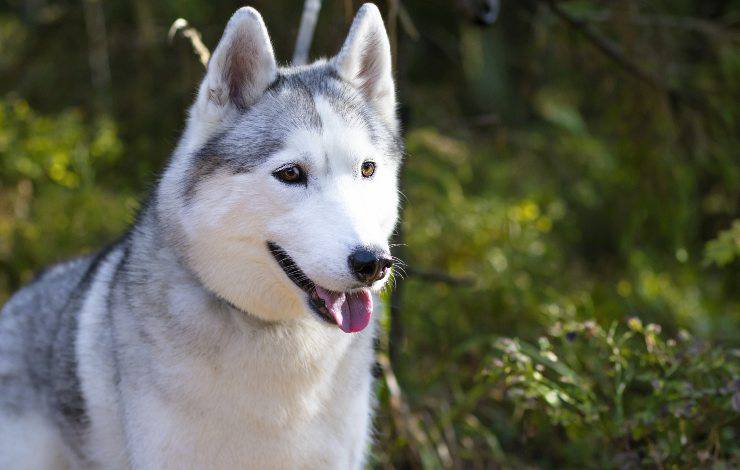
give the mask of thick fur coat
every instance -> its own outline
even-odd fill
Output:
[[[397,221],[397,174],[402,154],[388,41],[378,9],[367,3],[359,12],[338,55],[301,68],[278,67],[264,23],[256,9],[242,8],[233,15],[210,61],[180,141],[151,197],[126,235],[100,253],[52,267],[10,299],[0,314],[0,468],[29,469],[90,468],[122,469],[249,468],[362,468],[369,445],[373,396],[371,371],[377,315],[371,315],[371,292],[380,289],[388,279],[388,240]]]

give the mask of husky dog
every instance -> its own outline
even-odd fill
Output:
[[[357,469],[363,467],[370,440],[374,325],[372,294],[387,281],[392,261],[388,241],[397,220],[397,174],[402,154],[388,40],[378,8],[366,3],[360,10],[338,55],[303,67],[278,67],[262,17],[252,8],[241,8],[232,16],[209,63],[181,139],[159,183],[128,233],[103,252],[53,267],[10,299],[0,314],[0,469],[115,468],[156,469],[313,468]]]

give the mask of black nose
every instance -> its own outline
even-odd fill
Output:
[[[350,268],[357,279],[366,284],[371,284],[376,281],[383,278],[393,263],[392,258],[388,255],[379,251],[373,251],[366,248],[358,248],[348,258]]]

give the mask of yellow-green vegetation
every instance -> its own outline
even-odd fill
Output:
[[[84,123],[79,111],[67,111],[51,116],[40,115],[32,110],[27,102],[19,98],[9,97],[0,102],[0,266],[0,299],[5,300],[12,290],[31,279],[36,271],[45,265],[95,250],[115,233],[123,231],[136,200],[124,190],[117,191],[98,183],[96,175],[107,170],[121,157],[122,145],[116,133],[115,125],[110,119],[102,118],[96,123]]]
[[[370,465],[382,468],[729,468],[740,466],[740,151],[740,6],[729,1],[504,1],[496,24],[482,29],[456,6],[475,2],[401,1],[404,21],[388,18],[397,33],[394,43],[408,154],[402,176],[403,212],[396,249],[407,265],[398,271],[391,316],[384,320],[376,441]],[[98,3],[10,2],[0,10],[0,299],[4,300],[46,264],[98,248],[122,233],[173,146],[203,69],[186,42],[166,43],[166,30],[176,17],[186,17],[212,47],[235,6],[232,2],[104,2],[105,31],[86,26],[84,9]],[[296,2],[274,1],[254,4],[264,13],[280,57],[289,58],[300,11]],[[349,2],[324,2],[314,45],[316,56],[333,54],[344,32]],[[100,33],[106,38],[106,61],[100,59]]]

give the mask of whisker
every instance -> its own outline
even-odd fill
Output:
[[[400,259],[396,258],[392,258],[394,262],[394,265],[400,267],[404,267],[408,266],[406,262]]]
[[[407,276],[407,274],[403,268],[399,266],[400,267],[394,267],[393,275],[394,279],[396,276],[400,279],[405,279]]]
[[[397,192],[401,197],[402,200],[406,202],[408,202],[408,197],[399,189],[398,188]]]

